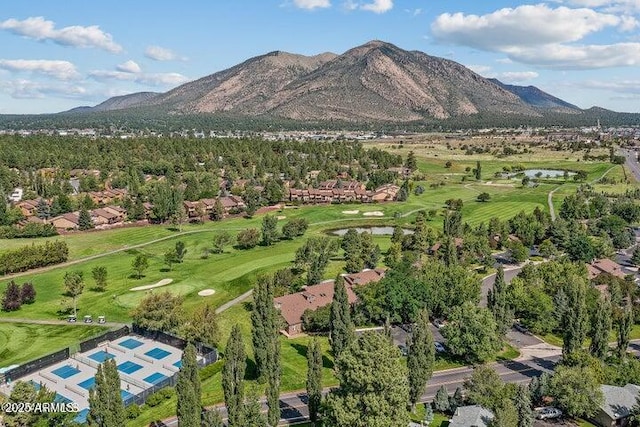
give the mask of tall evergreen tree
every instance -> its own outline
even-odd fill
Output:
[[[322,357],[320,345],[317,338],[313,338],[310,342],[307,352],[307,368],[308,366],[306,387],[307,391],[309,415],[311,422],[315,424],[318,419],[318,413],[320,408],[322,396]]]
[[[531,406],[531,401],[529,391],[527,386],[521,384],[517,386],[516,393],[514,401],[515,405],[518,415],[518,427],[532,427],[533,423],[533,414]]]
[[[475,170],[474,171],[475,175],[475,179],[477,180],[481,180],[481,165],[479,161],[477,161]]]
[[[220,199],[221,198],[217,198],[215,202],[214,206],[210,214],[210,219],[214,221],[219,221],[223,219],[224,215],[224,208]]]
[[[450,407],[449,397],[446,389],[443,384],[437,391],[433,401],[433,409],[438,412],[445,413],[449,411]]]
[[[262,223],[262,244],[265,246],[270,246],[277,242],[279,236],[278,235],[277,225],[278,219],[273,215],[264,215]]]
[[[414,409],[416,404],[424,392],[427,382],[432,376],[435,359],[435,352],[434,341],[430,326],[428,311],[424,309],[418,313],[417,320],[413,328],[413,332],[408,350],[408,356],[407,360],[409,389],[409,399]]]
[[[255,387],[250,387],[247,397],[244,402],[243,411],[243,423],[242,427],[266,427],[266,420],[262,412],[262,408],[257,391]]]
[[[488,304],[494,316],[498,330],[498,332],[501,336],[505,335],[512,323],[513,319],[513,314],[508,301],[508,288],[504,278],[504,269],[501,264],[497,270],[496,276],[494,281],[493,288],[488,299]]]
[[[86,230],[93,229],[95,226],[91,218],[91,216],[87,209],[82,208],[84,209],[80,209],[78,222],[80,231],[81,230]]]
[[[176,388],[177,400],[177,415],[180,426],[191,427],[200,427],[200,415],[202,407],[201,400],[201,387],[197,364],[195,347],[192,344],[188,344],[183,353],[182,358],[182,362],[178,377]]]
[[[277,427],[281,416],[279,401],[279,397],[281,377],[280,348],[280,343],[277,330],[273,329],[272,328],[271,333],[273,337],[271,341],[271,347],[268,356],[268,363],[269,369],[267,372],[267,391],[266,389],[268,410],[267,416],[268,426]]]
[[[586,298],[586,291],[587,287],[584,279],[576,275],[570,275],[567,279],[565,290],[568,300],[568,304],[561,322],[561,327],[563,331],[563,357],[567,357],[573,355],[576,351],[580,350],[587,334],[589,322]]]
[[[49,218],[51,216],[50,212],[50,208],[47,202],[42,198],[38,199],[37,210],[36,216],[41,219],[45,220]]]
[[[450,237],[448,237],[445,242],[444,252],[443,256],[443,260],[446,266],[450,267],[458,263],[458,254],[456,245],[454,239]]]
[[[229,427],[244,427],[244,386],[243,381],[246,368],[246,356],[240,327],[236,324],[233,328],[227,343],[226,349],[225,362],[223,367],[222,382],[224,397],[228,415],[228,423]]]
[[[343,350],[349,346],[354,341],[355,335],[354,326],[351,319],[350,306],[343,277],[339,275],[334,282],[334,292],[330,315],[330,340],[334,356],[337,360]]]
[[[126,414],[120,390],[120,380],[116,364],[114,359],[110,359],[99,365],[95,378],[95,386],[89,391],[89,412],[87,416],[87,421],[90,427],[121,427],[125,425],[126,419]]]
[[[611,303],[607,297],[601,297],[597,304],[596,310],[592,317],[591,322],[590,336],[591,340],[590,348],[590,352],[595,358],[603,359],[606,357],[608,349],[608,337],[612,326],[612,322],[611,318],[612,314]]]
[[[275,309],[273,303],[273,298],[272,279],[268,276],[262,274],[257,280],[253,293],[253,310],[251,314],[252,328],[252,341],[258,379],[260,382],[264,382],[269,368],[268,364],[269,352],[271,350],[273,338],[271,334],[275,320]]]
[[[224,427],[224,423],[219,411],[215,409],[208,410],[203,414],[202,421],[202,427]]]
[[[622,312],[620,317],[617,322],[617,351],[620,358],[624,357],[628,348],[630,340],[630,335],[633,324],[633,312],[632,307],[630,302],[628,302]]]

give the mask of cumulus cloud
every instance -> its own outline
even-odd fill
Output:
[[[301,9],[311,10],[331,7],[331,3],[330,0],[293,0],[294,6]]]
[[[117,65],[116,68],[119,71],[129,73],[139,73],[142,71],[140,66],[134,61],[133,60],[129,60],[124,63]]]
[[[97,26],[70,26],[57,29],[53,21],[46,20],[42,17],[30,17],[23,20],[19,20],[11,18],[0,23],[0,28],[8,31],[14,34],[37,40],[49,40],[60,45],[86,48],[89,47],[102,49],[112,53],[118,53],[122,51],[122,47],[114,42],[111,35],[103,31]]]
[[[185,58],[180,56],[176,53],[170,49],[165,48],[158,46],[148,46],[145,51],[145,56],[153,60],[158,61],[164,61],[185,60]]]
[[[129,81],[149,86],[176,86],[186,82],[190,79],[183,75],[178,73],[134,73],[121,71],[95,70],[89,73],[89,77],[98,81],[111,81],[115,80],[122,81]]]
[[[520,83],[528,81],[536,78],[540,75],[536,72],[530,71],[515,71],[511,72],[504,72],[500,74],[498,78],[502,81],[506,83]]]
[[[636,13],[640,12],[640,0],[568,0],[567,3],[578,6],[593,8],[601,8],[606,11],[610,12],[625,13]]]
[[[373,2],[360,5],[360,9],[373,12],[379,14],[385,13],[393,8],[393,0],[373,0]]]
[[[79,74],[76,69],[75,65],[68,61],[56,60],[32,60],[18,59],[14,60],[0,59],[0,68],[14,72],[27,72],[44,75],[62,80],[68,80],[78,78]]]
[[[626,80],[604,81],[591,80],[578,83],[580,87],[591,89],[595,89],[617,92],[625,94],[640,94],[640,79],[634,80]]]
[[[544,67],[552,69],[589,69],[636,66],[640,66],[640,43],[619,43],[608,45],[573,45],[553,44],[529,48],[512,48],[508,54],[515,61]]]
[[[0,84],[0,88],[14,98],[19,99],[40,99],[49,96],[78,99],[86,97],[88,92],[84,87],[77,85],[62,83],[57,84],[37,82],[29,80],[20,79],[18,80],[5,81]]]
[[[474,64],[470,65],[467,65],[467,67],[476,73],[486,77],[493,77],[492,71],[492,67],[484,65],[479,65]]]

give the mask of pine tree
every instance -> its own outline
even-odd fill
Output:
[[[307,352],[307,365],[308,369],[307,374],[307,380],[306,384],[308,400],[309,415],[311,422],[315,424],[318,419],[318,413],[320,408],[322,396],[322,357],[320,345],[317,338],[313,338],[310,342]]]
[[[95,378],[95,386],[89,391],[89,412],[87,416],[87,421],[90,427],[121,427],[125,425],[126,418],[126,414],[121,395],[120,388],[120,380],[116,364],[114,359],[110,359],[99,365]]]
[[[568,304],[561,322],[561,327],[563,331],[563,357],[568,358],[581,348],[586,337],[589,323],[586,299],[586,282],[581,277],[575,276],[570,276],[565,286]]]
[[[457,387],[454,393],[449,399],[450,412],[454,413],[457,408],[463,405],[464,401],[464,398],[462,393],[462,389],[461,387]]]
[[[339,275],[334,282],[334,292],[330,315],[330,340],[334,358],[338,358],[343,350],[349,346],[354,341],[355,335],[354,325],[351,320],[350,306],[343,277]]]
[[[41,219],[45,220],[49,218],[51,216],[50,213],[50,208],[47,202],[42,198],[38,199],[37,210],[36,216]]]
[[[86,230],[93,229],[95,226],[91,218],[91,216],[87,209],[84,208],[80,210],[78,222],[80,231],[81,230]]]
[[[425,413],[423,421],[428,426],[432,423],[434,419],[434,415],[432,407],[432,405],[428,402],[424,404],[425,409]]]
[[[590,349],[590,353],[595,357],[601,359],[605,358],[609,349],[608,344],[608,338],[612,325],[611,317],[612,313],[611,304],[608,298],[604,297],[599,299],[595,312],[592,317],[591,322],[590,336],[591,340]]]
[[[0,226],[5,225],[9,225],[8,221],[7,208],[7,204],[6,200],[4,196],[5,195],[4,191],[0,186]]]
[[[475,179],[477,180],[481,180],[481,165],[479,161],[477,161],[476,167],[474,171],[475,175]]]
[[[260,403],[257,391],[254,387],[251,387],[243,406],[243,422],[242,427],[265,427],[267,424],[264,416],[262,413],[262,407]],[[232,427],[231,422],[228,427]]]
[[[494,282],[493,287],[488,304],[495,318],[498,331],[501,336],[504,336],[511,325],[513,319],[513,315],[508,302],[508,289],[504,277],[504,268],[500,265],[497,270],[496,276]]]
[[[263,217],[262,226],[262,244],[265,246],[270,246],[277,242],[278,238],[277,224],[278,220],[274,215],[267,215]]]
[[[435,359],[435,349],[433,336],[430,327],[429,316],[427,310],[423,309],[418,314],[417,320],[414,326],[408,351],[407,365],[408,369],[409,395],[410,401],[414,409],[416,404],[424,392],[427,382],[432,376]]]
[[[219,221],[223,219],[224,215],[224,209],[220,199],[218,198],[215,203],[210,215],[210,219],[214,221]]]
[[[219,411],[216,409],[212,409],[207,411],[203,414],[202,421],[202,427],[224,427],[224,423],[221,416]]]
[[[405,167],[411,172],[417,170],[417,160],[414,152],[413,151],[409,151],[407,158],[405,162]]]
[[[518,427],[532,427],[533,423],[533,413],[531,407],[531,401],[529,392],[528,388],[524,385],[521,384],[517,386],[516,392],[515,399],[514,403],[518,414]]]
[[[256,369],[259,382],[264,382],[269,368],[268,363],[268,355],[272,338],[270,335],[271,325],[274,310],[271,278],[265,275],[261,275],[257,280],[253,293],[253,310],[251,314],[252,328],[252,342],[254,350],[254,356],[256,364]]]
[[[223,367],[222,382],[224,397],[228,414],[228,423],[229,427],[244,427],[244,386],[243,381],[246,368],[246,356],[240,327],[236,324],[232,330],[226,348],[225,362]]]
[[[458,254],[454,239],[450,237],[446,239],[443,260],[446,266],[450,267],[458,263]]]
[[[634,249],[631,261],[635,266],[640,266],[640,245]]]
[[[188,344],[183,353],[182,358],[182,362],[178,377],[176,388],[177,402],[177,417],[181,426],[190,427],[200,427],[200,415],[202,407],[201,400],[201,387],[197,364],[195,347],[191,344]]]
[[[271,332],[274,337],[272,340],[272,346],[268,354],[268,361],[269,369],[267,373],[267,391],[266,389],[268,410],[267,416],[268,426],[277,427],[281,416],[279,401],[280,384],[281,380],[280,347],[280,343],[277,330],[272,330]]]
[[[633,312],[632,307],[630,301],[623,310],[622,314],[618,320],[617,325],[617,349],[618,355],[621,359],[626,356],[627,347],[629,346],[630,339],[630,335],[633,324]]]
[[[450,409],[449,399],[447,391],[443,384],[438,390],[434,398],[432,406],[433,406],[434,410],[441,413],[447,413]]]

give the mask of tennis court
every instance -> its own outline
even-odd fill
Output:
[[[131,374],[143,368],[142,367],[142,366],[138,364],[131,361],[127,361],[118,365],[118,370],[126,374]]]
[[[80,370],[70,365],[66,365],[52,371],[52,373],[56,375],[61,378],[66,379],[80,372]]]
[[[179,369],[180,369],[182,365],[182,362],[183,361],[179,360],[172,365],[176,367]]]
[[[160,348],[157,347],[144,353],[147,356],[156,359],[156,360],[160,360],[172,354],[171,353],[171,352],[164,350]]]
[[[117,344],[130,350],[132,350],[143,345],[143,342],[140,341],[133,338],[129,338],[127,339],[122,341],[118,343]]]
[[[101,350],[88,356],[91,359],[99,363],[103,363],[104,361],[115,357],[114,355],[107,352],[103,350]]]
[[[158,372],[155,373],[145,378],[142,380],[150,384],[155,384],[164,380],[168,377]]]
[[[91,389],[94,386],[95,382],[95,377],[92,377],[78,384],[78,386],[83,388],[87,390]]]

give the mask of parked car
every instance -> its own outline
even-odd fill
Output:
[[[446,350],[444,346],[441,342],[435,342],[434,344],[436,352],[441,353],[446,351]]]
[[[432,323],[436,328],[441,329],[445,324],[443,320],[439,319],[434,319]]]
[[[529,330],[523,325],[519,322],[514,322],[513,327],[518,331],[524,334],[529,334]]]
[[[553,407],[546,407],[537,411],[536,418],[543,420],[546,419],[553,419],[558,418],[562,416],[562,412],[560,409]]]
[[[76,322],[77,318],[75,317],[77,316],[69,315],[67,319],[67,322],[71,323]]]
[[[398,347],[400,351],[402,356],[408,356],[408,348],[404,345],[398,345]]]

